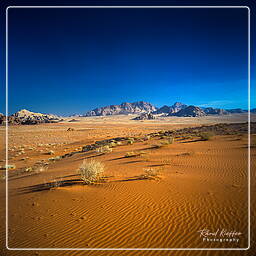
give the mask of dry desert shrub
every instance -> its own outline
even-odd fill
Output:
[[[144,151],[138,151],[136,152],[132,151],[130,152],[126,152],[125,156],[126,158],[133,157],[142,156],[146,155],[146,152]]]
[[[160,171],[158,169],[148,168],[149,169],[145,169],[144,172],[145,172],[147,176],[155,176],[159,175]]]
[[[155,144],[153,145],[152,146],[153,149],[158,149],[164,146],[163,144]]]
[[[163,146],[173,144],[174,140],[174,138],[172,137],[166,137],[168,138],[161,143]]]
[[[104,166],[101,162],[93,160],[88,161],[84,160],[82,164],[80,166],[78,170],[78,174],[79,173],[81,178],[84,182],[86,184],[91,184],[98,181],[104,172]]]
[[[138,155],[134,152],[132,151],[130,152],[126,152],[125,157],[129,158],[127,157],[134,157]]]
[[[44,166],[39,166],[35,168],[34,171],[36,173],[40,173],[46,171],[48,168]]]
[[[203,132],[199,134],[200,139],[203,141],[207,141],[211,139],[214,135],[212,132]]]
[[[57,188],[61,186],[62,182],[62,181],[54,179],[52,183],[50,185],[51,188]]]
[[[41,166],[37,166],[33,168],[34,167],[27,167],[25,170],[25,172],[27,172],[40,173],[46,171],[48,168],[44,166],[40,165]]]
[[[52,157],[47,160],[51,161],[57,161],[63,158],[61,157],[63,156],[55,156],[57,157]]]
[[[109,148],[110,146],[111,148],[116,146],[117,144],[114,142],[110,142],[109,144]]]
[[[151,136],[150,138],[150,135],[148,135],[144,137],[144,141],[150,140]]]
[[[111,147],[110,149],[110,147],[106,145],[107,146],[103,146],[96,149],[96,152],[99,153],[105,154],[106,153],[111,153],[113,151]]]
[[[3,174],[0,175],[0,180],[2,181],[6,180],[6,176]]]
[[[127,139],[127,143],[128,145],[132,145],[134,143],[135,139],[131,137]]]
[[[144,174],[142,176],[143,178],[148,179],[154,179],[158,178],[159,174],[160,174],[160,170],[158,169],[150,168],[148,168],[144,170]]]
[[[134,142],[134,140],[129,140],[126,142],[130,145],[132,145]]]
[[[8,164],[10,165],[0,166],[0,170],[7,170],[5,169],[12,170],[16,168],[17,167],[13,164]]]
[[[193,136],[189,135],[185,135],[181,137],[184,141],[185,140],[193,139]]]
[[[32,172],[33,171],[32,167],[27,167],[25,170],[25,172]]]

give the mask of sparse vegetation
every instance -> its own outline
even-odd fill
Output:
[[[3,174],[0,175],[0,180],[6,180],[6,176]]]
[[[158,169],[148,168],[149,169],[145,169],[144,172],[145,172],[147,176],[155,176],[159,175],[159,171],[160,172]]]
[[[148,135],[144,137],[144,141],[146,141],[150,139],[151,138],[150,135]]]
[[[158,169],[150,168],[148,168],[144,170],[145,175],[144,173],[142,176],[143,178],[148,179],[154,179],[158,178],[159,174],[160,174],[160,170]]]
[[[174,140],[174,138],[172,137],[168,137],[161,143],[163,146],[173,144]]]
[[[13,164],[9,164],[9,165],[2,166],[1,165],[0,170],[7,170],[5,169],[12,170],[16,168],[17,167]]]
[[[98,181],[102,175],[104,171],[104,166],[101,162],[93,160],[89,161],[84,160],[80,167],[79,168],[78,173],[79,173],[81,178],[84,182],[86,184],[91,184]]]
[[[63,157],[59,156],[55,156],[57,157],[52,157],[47,160],[51,161],[57,161],[61,159]]]
[[[33,171],[32,167],[29,167],[25,169],[25,172],[32,172]]]
[[[117,144],[114,142],[110,142],[109,144],[109,148],[110,146],[111,148],[116,146]]]
[[[185,135],[181,137],[184,141],[185,140],[192,139],[194,137],[190,135]]]
[[[39,173],[43,172],[47,170],[47,167],[41,166],[39,166],[34,169],[35,173]]]
[[[56,153],[52,150],[51,150],[47,152],[48,155],[52,155]]]
[[[52,183],[51,184],[51,188],[55,188],[60,187],[62,182],[59,180],[54,179]]]
[[[163,144],[155,144],[153,145],[152,146],[153,149],[158,149],[164,146]]]
[[[34,168],[32,167],[27,167],[25,170],[25,172],[30,172],[39,173],[43,172],[47,170],[47,167],[41,165],[39,166],[35,166]]]
[[[103,146],[98,148],[97,147],[95,151],[99,153],[105,154],[106,153],[110,153],[114,150],[107,145],[105,146]]]
[[[211,139],[214,135],[212,132],[203,132],[199,134],[200,139],[204,141],[207,141]]]
[[[138,155],[134,152],[132,151],[130,152],[126,152],[125,157],[129,158],[127,157],[134,157]]]
[[[134,142],[134,140],[132,139],[130,139],[126,142],[130,145],[132,145]]]
[[[142,151],[138,151],[136,152],[132,151],[130,152],[126,152],[125,157],[130,158],[128,157],[133,157],[142,156],[146,154],[146,152]]]

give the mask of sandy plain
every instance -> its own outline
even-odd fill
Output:
[[[213,136],[209,141],[202,141],[195,138],[177,137],[172,144],[159,147],[155,147],[163,140],[157,136],[145,140],[135,141],[132,145],[124,143],[113,148],[113,153],[101,154],[94,151],[82,152],[82,147],[102,140],[120,137],[144,137],[148,134],[157,132],[224,123],[239,123],[247,121],[247,115],[236,115],[232,116],[192,118],[165,118],[149,121],[132,121],[132,116],[77,118],[78,122],[70,122],[70,118],[61,123],[30,126],[9,126],[9,163],[15,165],[15,169],[9,170],[8,191],[8,245],[12,248],[196,248],[248,248],[248,137],[246,133],[233,133]],[[0,217],[1,255],[253,255],[255,248],[253,242],[250,250],[226,251],[48,251],[9,251],[5,249],[5,190],[4,169],[1,173],[0,192],[1,204]],[[94,185],[83,185],[76,171],[84,159],[92,159],[103,162],[105,166],[104,181]],[[205,228],[214,231],[218,229],[229,231],[237,231],[242,233],[237,242],[208,242],[203,240],[198,231]],[[255,145],[251,145],[251,194],[255,194]],[[157,178],[149,179],[142,178],[146,168],[158,169],[160,173]],[[4,144],[5,130],[2,126],[0,130],[2,141],[0,153],[0,165],[4,166],[5,150]],[[255,234],[255,201],[252,197],[251,208],[251,234]],[[75,154],[55,161],[48,159],[61,156],[72,152]],[[144,152],[132,157],[125,157],[128,152]],[[72,127],[75,131],[66,131]],[[42,169],[37,167],[45,163]],[[251,140],[255,142],[255,134]],[[255,121],[254,114],[251,121]],[[29,167],[34,169],[25,171]]]

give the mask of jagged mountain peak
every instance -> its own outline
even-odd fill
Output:
[[[89,111],[84,115],[87,116],[103,116],[110,115],[129,114],[133,114],[148,113],[152,112],[156,110],[156,107],[150,103],[142,101],[137,101],[139,102],[128,103],[130,102],[124,102],[119,105],[111,105],[94,109],[94,110]]]

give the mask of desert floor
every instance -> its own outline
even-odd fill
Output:
[[[69,118],[64,123],[29,126],[9,126],[9,164],[15,165],[14,170],[9,170],[8,189],[8,233],[9,247],[14,248],[169,248],[248,248],[248,135],[239,133],[213,136],[209,141],[202,141],[195,138],[179,137],[172,144],[157,146],[162,140],[157,137],[136,141],[132,144],[123,143],[114,147],[111,153],[101,154],[94,151],[82,152],[82,147],[100,140],[122,137],[142,137],[150,133],[227,122],[238,123],[247,121],[247,115],[236,115],[232,116],[192,118],[170,118],[148,121],[131,121],[132,116],[84,118],[76,118],[78,122],[69,122]],[[1,248],[0,255],[254,255],[256,245],[251,242],[251,249],[235,251],[86,251],[13,251],[5,249],[5,187],[4,170],[2,169],[0,185],[0,228]],[[77,171],[84,159],[101,161],[105,166],[104,180],[95,185],[83,185]],[[205,228],[212,230],[220,229],[235,230],[242,233],[239,242],[203,242],[198,231]],[[256,148],[253,143],[251,147],[251,194],[255,195],[255,164]],[[4,166],[5,151],[4,146],[5,128],[0,126],[0,133],[2,140],[0,152],[0,165]],[[255,198],[251,200],[251,234],[255,236]],[[144,170],[149,168],[159,171],[159,175],[155,177],[145,178]],[[74,154],[59,160],[48,160],[71,152]],[[133,157],[126,157],[127,152],[134,152]],[[255,142],[255,134],[250,138]],[[75,131],[66,131],[71,127]],[[252,121],[256,120],[252,115]]]

